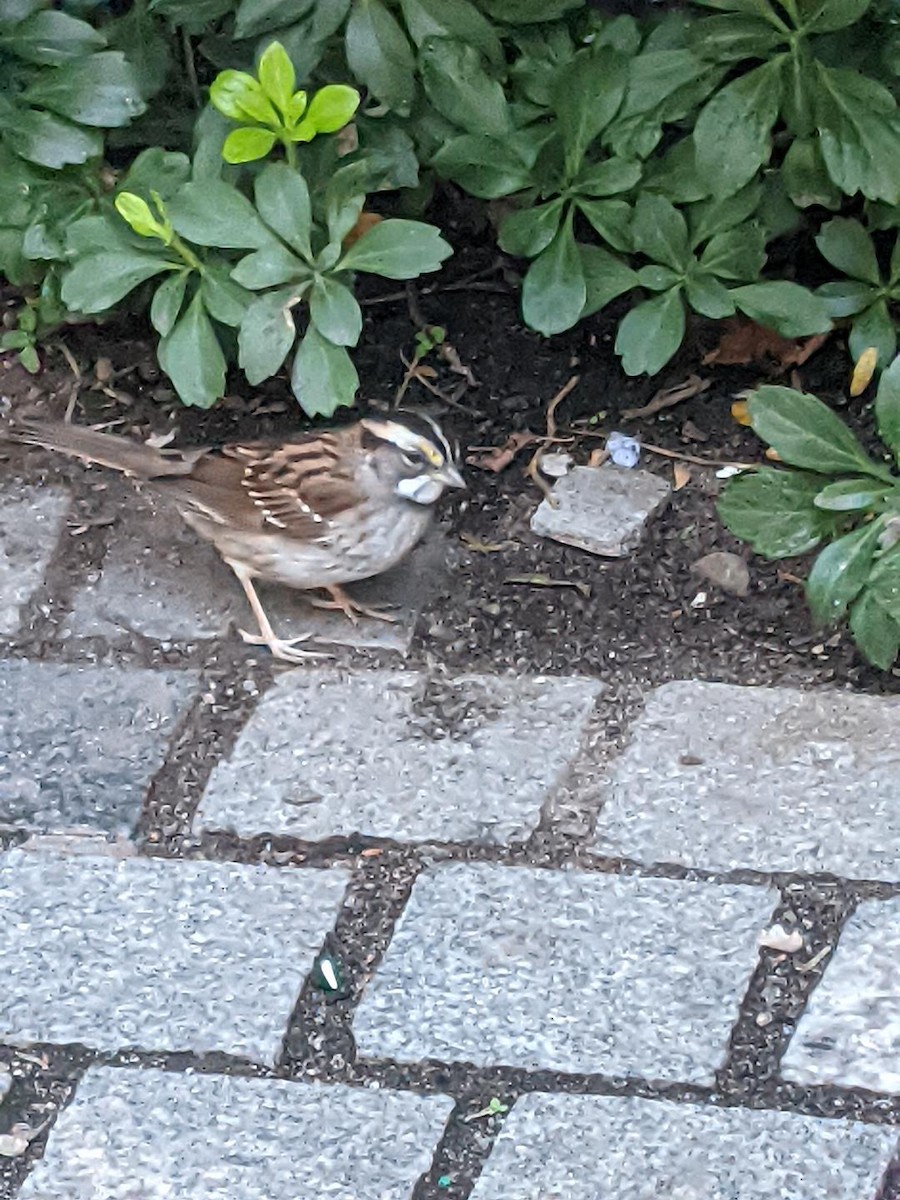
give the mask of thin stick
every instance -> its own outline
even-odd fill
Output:
[[[641,442],[641,449],[668,458],[687,462],[696,465],[713,469],[719,469],[725,467],[734,467],[744,470],[757,470],[762,463],[748,463],[730,460],[713,460],[701,458]],[[570,428],[569,432],[574,434],[575,438],[599,438],[606,439],[609,435],[599,432],[583,431]]]
[[[454,291],[471,290],[494,291],[507,295],[510,289],[505,286],[487,283],[480,283],[484,276],[495,273],[502,268],[497,265],[489,268],[484,268],[453,283],[447,284],[433,284],[419,289],[419,296]],[[383,295],[366,299],[359,302],[364,306],[368,306],[386,303],[391,303],[407,300],[409,294],[405,289]]]
[[[559,503],[553,495],[550,487],[540,475],[540,464],[546,444],[556,440],[557,429],[555,418],[556,410],[563,400],[570,394],[580,381],[580,375],[573,375],[567,382],[555,395],[548,404],[546,415],[546,435],[530,460],[526,469],[526,473],[536,485],[551,506],[556,507]]]

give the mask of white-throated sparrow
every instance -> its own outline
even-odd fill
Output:
[[[295,646],[306,637],[284,640],[275,634],[252,583],[256,577],[300,589],[326,589],[334,605],[351,615],[362,610],[343,593],[341,585],[382,573],[404,558],[425,533],[434,505],[446,487],[465,487],[448,441],[430,417],[406,413],[382,417],[366,417],[353,425],[298,435],[285,441],[235,443],[216,448],[161,449],[67,423],[16,422],[9,436],[111,468],[147,483],[154,492],[170,501],[186,523],[214,545],[240,582],[259,626],[259,636],[240,632],[245,641],[268,646],[275,657],[292,663],[310,655]]]

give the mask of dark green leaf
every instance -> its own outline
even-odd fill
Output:
[[[161,32],[161,24],[149,13],[144,5],[135,3],[130,11],[106,27],[110,48],[121,51],[134,72],[142,96],[146,101],[158,94],[165,85],[172,59],[168,41]]]
[[[347,61],[355,78],[362,82],[378,99],[402,116],[409,116],[416,89],[414,72],[415,66],[413,52],[400,25],[380,0],[354,0],[346,27],[345,42]]]
[[[664,154],[651,160],[645,166],[643,186],[659,193],[675,203],[689,203],[709,197],[710,183],[702,176],[697,168],[695,146],[692,138],[684,137]]]
[[[868,589],[879,604],[894,620],[900,622],[900,548],[895,544],[885,550],[876,561],[869,578]]]
[[[656,261],[679,271],[685,270],[690,257],[687,228],[683,215],[664,197],[650,193],[643,193],[638,198],[635,206],[632,233],[635,247]]]
[[[887,303],[884,299],[879,299],[857,316],[853,322],[848,341],[850,353],[855,362],[866,349],[873,348],[877,351],[877,366],[880,368],[893,359],[897,350],[897,333],[895,325],[889,313]]]
[[[703,200],[698,203],[690,205],[688,218],[691,232],[691,245],[696,246],[706,241],[714,234],[729,232],[748,220],[758,209],[761,197],[761,187],[756,183],[751,183],[733,195]]]
[[[784,35],[760,19],[759,15],[748,15],[734,13],[716,17],[709,17],[695,24],[691,30],[693,48],[702,56],[724,62],[739,61],[745,59],[767,59],[771,51],[784,42]]]
[[[235,17],[234,36],[239,39],[254,37],[296,22],[312,7],[314,0],[240,0]]]
[[[735,310],[734,304],[728,291],[713,275],[702,271],[695,271],[688,276],[685,286],[686,298],[693,311],[712,319],[722,319],[733,314]]]
[[[757,472],[743,474],[730,481],[717,505],[719,516],[733,534],[750,544],[755,551],[771,559],[791,557],[803,554],[812,549],[835,529],[835,516],[815,508],[814,499],[822,485],[821,477],[801,472],[763,468]]]
[[[159,147],[152,147],[141,152],[132,163],[127,173],[120,183],[117,190],[134,192],[149,202],[150,198],[153,190],[165,201],[179,189],[189,178],[191,163],[185,154],[167,151]]]
[[[171,274],[156,288],[150,310],[150,319],[154,328],[162,336],[167,336],[174,326],[180,313],[190,272],[186,270]]]
[[[826,484],[814,499],[816,507],[833,512],[852,512],[871,508],[882,498],[889,489],[889,485],[876,483],[870,477],[855,477]]]
[[[553,21],[560,17],[566,12],[580,6],[584,0],[479,0],[479,4],[493,19],[513,25]]]
[[[114,305],[142,282],[173,266],[165,258],[133,251],[116,250],[109,252],[90,255],[77,261],[64,277],[62,287],[62,300],[71,312],[91,313],[102,312]]]
[[[251,385],[256,386],[276,373],[282,365],[296,338],[296,331],[292,307],[308,285],[304,284],[299,289],[282,289],[259,297],[251,303],[243,317],[238,337],[239,363]]]
[[[611,246],[616,250],[628,252],[633,250],[632,226],[633,210],[632,206],[622,200],[605,200],[591,201],[579,199],[576,202],[579,210],[598,234]]]
[[[235,249],[264,247],[273,242],[272,235],[259,218],[252,204],[244,195],[225,182],[214,180],[191,182],[183,186],[168,202],[167,210],[173,225],[177,232],[198,245]]]
[[[312,219],[309,191],[306,181],[299,173],[284,163],[274,163],[267,166],[256,179],[254,192],[258,213],[268,225],[289,245],[307,260],[313,259],[310,239]]]
[[[309,267],[281,244],[275,244],[254,252],[241,259],[231,272],[232,279],[243,287],[256,290],[310,277]]]
[[[875,402],[875,412],[879,435],[888,448],[892,451],[899,466],[900,464],[900,357],[897,357],[881,375]]]
[[[212,318],[230,327],[236,327],[240,325],[247,308],[254,298],[251,294],[230,279],[225,266],[207,267],[201,282],[201,294],[207,311]]]
[[[861,224],[853,219],[837,217],[824,224],[815,239],[817,246],[824,257],[844,274],[858,280],[877,285],[882,281],[872,240]]]
[[[816,117],[820,130],[820,144],[827,169],[833,181],[849,196],[859,191],[871,199],[882,199],[892,204],[900,202],[900,172],[895,168],[900,156],[900,122],[895,101],[889,91],[881,85],[850,70],[827,68],[817,63],[818,79]]]
[[[454,38],[476,48],[499,70],[505,66],[503,49],[499,38],[492,25],[476,7],[467,0],[453,0],[452,4],[444,0],[401,0],[401,7],[409,34],[417,46],[421,46],[429,37]]]
[[[806,595],[814,620],[821,624],[831,624],[844,616],[848,605],[858,594],[868,578],[883,523],[878,519],[840,537],[820,552],[816,559],[806,583]]]
[[[850,612],[850,629],[855,642],[868,662],[882,670],[890,670],[900,652],[900,622],[891,617],[867,587],[852,605]]]
[[[826,474],[864,474],[884,479],[886,471],[870,460],[852,432],[828,406],[813,396],[785,387],[766,385],[758,389],[749,400],[748,410],[753,430],[775,450],[784,461],[798,467]]]
[[[600,162],[586,164],[579,173],[574,185],[575,190],[582,194],[595,197],[609,196],[630,189],[641,179],[642,165],[638,162],[615,157]]]
[[[562,134],[570,177],[577,170],[589,145],[614,117],[622,101],[627,81],[627,60],[612,49],[585,50],[579,52],[566,70],[560,73],[553,97],[553,108],[557,116]]]
[[[546,203],[510,214],[504,219],[500,229],[498,241],[501,248],[507,253],[520,257],[534,257],[548,246],[558,230],[563,210],[563,199],[557,198]]]
[[[570,214],[549,245],[533,262],[525,276],[522,288],[522,310],[525,321],[530,327],[547,336],[569,329],[577,323],[585,306],[587,294],[581,256],[574,239]]]
[[[637,286],[637,277],[631,267],[598,246],[579,244],[578,249],[580,254],[586,287],[586,300],[581,316],[583,318],[603,309],[613,299]]]
[[[169,335],[161,339],[158,348],[158,359],[161,367],[169,377],[184,405],[208,408],[225,393],[225,357],[206,312],[199,292],[192,301]]]
[[[29,102],[47,108],[60,115],[88,126],[117,127],[125,125],[146,110],[146,106],[141,97],[139,80],[121,52],[111,51],[95,54],[63,64],[51,72],[43,72],[24,94]]]
[[[652,291],[661,291],[669,289],[678,283],[680,279],[680,275],[668,267],[657,264],[647,264],[639,269],[636,274],[638,284]]]
[[[315,277],[310,296],[310,316],[312,322],[323,336],[336,345],[353,346],[357,344],[362,328],[362,315],[359,305],[350,289],[333,277],[325,275]]]
[[[15,152],[31,162],[54,169],[70,164],[79,164],[102,154],[103,138],[98,132],[78,126],[47,113],[19,106],[16,110],[15,125],[7,125],[2,132],[7,143]]]
[[[105,37],[84,21],[79,20],[63,12],[44,10],[36,13],[15,27],[6,44],[19,57],[35,64],[55,65],[84,56],[100,49],[106,45]]]
[[[841,192],[828,175],[818,139],[810,138],[795,138],[789,147],[782,164],[781,172],[787,192],[794,204],[801,208],[817,205],[832,209],[840,207],[842,200]]]
[[[338,266],[339,270],[363,271],[395,279],[409,279],[437,269],[452,252],[451,247],[441,238],[438,230],[434,226],[420,222],[401,219],[386,219],[371,228],[349,248]]]
[[[822,285],[815,292],[824,300],[828,314],[834,320],[840,319],[859,313],[873,303],[877,296],[877,291],[869,285],[855,280],[843,280]]]
[[[797,0],[797,10],[801,27],[808,32],[822,33],[846,28],[858,21],[870,6],[871,0]]]
[[[356,370],[345,348],[333,344],[319,334],[315,326],[310,325],[294,358],[291,381],[294,393],[306,413],[311,416],[320,415],[329,416],[339,407],[353,405],[359,381]]]
[[[739,309],[758,323],[773,328],[786,337],[795,337],[827,331],[832,326],[824,301],[803,287],[789,281],[773,281],[747,285],[731,289],[732,298]]]
[[[700,113],[694,131],[698,167],[709,179],[715,195],[727,195],[735,192],[749,182],[771,154],[771,131],[778,113],[782,89],[782,61],[779,57],[743,75],[717,92]]]
[[[738,281],[758,278],[765,261],[765,235],[761,226],[754,222],[726,232],[714,235],[707,244],[700,258],[701,267],[722,279]]]
[[[430,101],[444,117],[471,133],[500,137],[511,131],[511,118],[502,85],[485,72],[478,50],[461,42],[442,38],[428,38],[420,52],[420,67],[423,85]]]
[[[452,179],[471,194],[483,199],[495,199],[524,189],[531,182],[530,169],[535,159],[524,157],[513,140],[487,137],[480,135],[466,134],[448,140],[432,159],[432,166],[440,175]]]
[[[685,313],[679,288],[674,288],[636,306],[623,319],[619,326],[615,344],[616,353],[620,355],[624,371],[629,375],[656,374],[677,351],[684,337]]]

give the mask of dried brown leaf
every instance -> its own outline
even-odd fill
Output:
[[[730,318],[723,323],[723,332],[717,347],[702,358],[703,365],[743,365],[768,359],[784,370],[801,365],[824,344],[829,334],[818,334],[803,340],[785,338],[774,330],[746,319]]]
[[[529,431],[518,431],[512,433],[500,447],[493,447],[486,450],[478,448],[476,452],[469,454],[466,459],[467,464],[481,469],[498,473],[504,470],[513,461],[520,451],[540,440],[537,435]]]

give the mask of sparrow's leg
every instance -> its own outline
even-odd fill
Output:
[[[388,614],[378,607],[367,607],[354,600],[342,587],[335,585],[329,585],[324,588],[330,595],[330,600],[310,598],[309,602],[315,607],[322,609],[342,611],[355,625],[361,616],[390,623],[396,622],[397,618]]]
[[[259,628],[259,635],[254,635],[242,630],[238,631],[244,642],[253,645],[262,645],[267,647],[275,658],[285,662],[296,663],[315,658],[330,657],[326,654],[298,649],[297,643],[307,640],[311,635],[307,633],[291,639],[282,639],[276,635],[255,589],[252,574],[245,566],[232,560],[226,560],[227,565],[231,568],[241,585]]]

